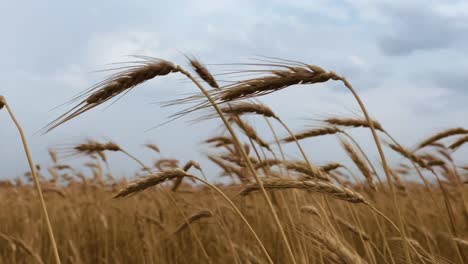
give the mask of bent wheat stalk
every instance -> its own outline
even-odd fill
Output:
[[[123,198],[133,194],[135,194],[155,185],[158,185],[168,180],[175,179],[181,177],[186,177],[191,178],[202,183],[206,185],[212,189],[220,195],[232,208],[238,215],[242,220],[254,237],[258,243],[269,262],[270,263],[274,263],[273,262],[266,249],[256,233],[251,226],[247,220],[230,198],[229,198],[218,188],[205,180],[204,180],[193,175],[189,174],[181,169],[170,170],[151,174],[144,178],[136,182],[131,184],[117,193],[113,198]]]
[[[59,264],[61,263],[51,223],[49,217],[46,205],[44,200],[43,195],[40,184],[33,161],[32,160],[25,136],[21,126],[17,120],[10,107],[4,97],[0,95],[0,109],[5,107],[17,129],[20,135],[23,145],[24,150],[27,158],[30,169],[31,174],[34,181],[34,184],[39,197],[40,202],[42,211],[44,215],[47,227],[49,237],[51,241],[51,244],[56,263]]]
[[[236,147],[247,162],[248,168],[260,185],[261,181],[243,148],[233,129],[219,108],[215,101],[201,84],[188,72],[181,67],[167,61],[146,57],[137,57],[144,60],[140,64],[130,68],[123,72],[115,74],[111,76],[102,82],[97,84],[81,95],[73,99],[76,100],[81,100],[76,106],[55,120],[44,128],[45,132],[49,131],[77,116],[121,94],[126,92],[140,84],[153,78],[175,72],[178,72],[184,75],[196,85],[202,93],[202,96],[208,100],[207,107],[212,106],[220,117],[233,139]],[[266,192],[264,192],[264,196],[283,240],[285,244],[292,263],[296,263],[295,259],[285,233],[273,206]]]
[[[246,162],[247,166],[250,171],[254,176],[256,181],[259,185],[262,191],[264,197],[266,201],[273,216],[275,222],[280,232],[283,242],[284,242],[288,252],[288,254],[292,263],[296,263],[294,255],[290,246],[283,228],[277,214],[269,197],[262,185],[262,183],[255,169],[235,133],[233,129],[219,107],[215,101],[199,82],[194,79],[188,72],[179,67],[178,66],[178,70],[193,82],[201,91],[215,110],[228,130],[230,134],[234,141],[236,147],[239,151]]]
[[[406,261],[411,264],[412,262],[409,249],[409,244],[404,228],[404,221],[402,216],[398,205],[396,193],[387,161],[379,138],[376,132],[379,126],[376,127],[373,121],[370,117],[364,104],[359,96],[355,90],[349,82],[343,77],[337,75],[332,72],[332,79],[341,81],[349,91],[350,91],[360,107],[370,128],[373,138],[377,147],[378,151],[390,190],[392,198],[393,206],[397,214],[399,228],[401,232],[403,239],[403,243]]]

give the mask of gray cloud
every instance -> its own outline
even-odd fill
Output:
[[[382,35],[378,41],[379,45],[385,54],[395,56],[402,56],[411,54],[417,51],[427,51],[450,48],[461,48],[465,49],[468,42],[468,38],[466,35],[468,28],[468,15],[455,16],[447,11],[443,12],[442,7],[427,3],[410,5],[398,3],[384,3],[379,6],[387,21],[387,24]]]
[[[69,107],[50,110],[105,77],[106,73],[89,73],[109,67],[108,63],[130,60],[125,55],[140,54],[166,58],[186,66],[181,52],[198,55],[206,64],[244,61],[256,54],[270,55],[313,63],[345,75],[362,95],[371,113],[400,138],[411,143],[423,136],[422,132],[456,125],[467,126],[466,114],[468,109],[460,100],[468,95],[464,88],[467,56],[462,37],[455,35],[464,27],[465,17],[446,6],[442,8],[431,3],[422,11],[401,2],[395,5],[361,1],[342,3],[334,1],[319,1],[315,6],[308,1],[277,1],[267,5],[261,1],[205,1],[201,2],[175,1],[163,4],[144,1],[117,1],[111,5],[93,1],[80,1],[71,5],[56,1],[46,6],[32,1],[28,4],[13,2],[8,5],[0,17],[2,36],[0,47],[2,82],[0,93],[6,96],[25,126],[36,163],[48,163],[46,152],[48,147],[79,142],[89,137],[114,140],[149,163],[156,157],[141,149],[141,144],[151,140],[159,144],[166,157],[176,157],[182,160],[201,159],[205,166],[210,166],[202,156],[203,147],[199,143],[205,138],[221,131],[219,122],[213,121],[189,126],[181,120],[148,132],[143,131],[166,120],[165,117],[180,108],[160,108],[149,103],[176,98],[196,90],[179,76],[170,76],[149,82],[108,108],[96,109],[44,136],[33,133]],[[283,117],[296,131],[309,123],[303,118],[316,118],[330,114],[345,113],[358,108],[351,97],[341,85],[335,83],[325,85],[292,87],[262,99]],[[0,112],[0,138],[8,140],[0,141],[1,178],[19,175],[27,169],[17,136],[4,112]],[[312,159],[318,162],[328,161],[342,155],[333,137],[322,141],[312,141],[305,143]],[[113,173],[129,175],[138,166],[118,155],[111,155]],[[272,138],[261,119],[250,119],[268,140]],[[211,65],[212,70],[217,73],[237,68]],[[368,133],[357,134],[372,151],[372,145],[364,140]],[[292,156],[297,155],[297,151],[292,145],[289,149]],[[208,171],[215,175],[212,165]]]

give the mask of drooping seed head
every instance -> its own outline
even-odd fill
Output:
[[[335,162],[331,162],[333,163],[330,163],[320,166],[319,169],[324,172],[329,172],[337,169],[343,167],[343,165],[339,163]]]
[[[341,144],[342,146],[345,150],[348,155],[362,174],[365,177],[366,181],[371,189],[376,190],[376,187],[373,181],[373,179],[371,171],[367,164],[348,142],[341,140]]]
[[[224,145],[228,145],[233,144],[233,139],[229,137],[223,136],[218,136],[210,138],[206,140],[205,139],[205,143],[216,143],[214,144],[222,143]]]
[[[403,147],[398,145],[393,144],[389,144],[389,147],[396,152],[410,160],[418,164],[420,167],[425,168],[426,166],[426,162],[422,159]]]
[[[158,185],[168,180],[188,176],[186,172],[180,169],[173,169],[152,174],[127,186],[127,187],[119,191],[113,198],[123,198],[133,194],[135,194],[153,186]]]
[[[468,142],[468,136],[464,136],[460,138],[454,142],[449,146],[450,149],[455,150],[464,144]]]
[[[219,89],[219,86],[212,74],[209,71],[202,63],[195,58],[193,57],[191,58],[187,57],[192,67],[201,79],[203,80],[212,87],[218,89]]]
[[[299,140],[308,138],[321,136],[326,135],[332,135],[334,134],[343,132],[342,130],[338,128],[333,126],[334,127],[326,127],[315,129],[308,130],[294,135],[294,137],[292,136],[287,137],[281,140],[284,142],[293,142],[296,140],[294,139]]]
[[[269,144],[266,142],[261,138],[259,136],[253,127],[248,124],[242,120],[237,116],[230,116],[229,121],[233,122],[251,139],[256,142],[261,146],[269,150],[271,150]]]
[[[103,81],[98,83],[72,100],[72,101],[81,100],[77,105],[47,125],[44,129],[47,132],[83,113],[122,94],[143,83],[158,76],[162,76],[174,72],[178,72],[179,70],[178,66],[168,61],[152,58],[144,57],[142,61],[133,66],[129,66],[127,70],[111,75]]]
[[[331,79],[332,75],[324,71],[315,71],[311,68],[301,67],[293,67],[285,65],[279,65],[284,69],[272,70],[265,70],[271,74],[271,75],[241,81],[232,85],[228,85],[218,92],[217,90],[214,97],[222,102],[226,102],[254,97],[264,95],[286,88],[286,87],[298,84],[310,84],[326,82]]]
[[[246,102],[240,102],[238,103],[233,103],[226,106],[221,107],[221,110],[224,114],[231,115],[256,114],[265,116],[266,117],[270,117],[278,119],[277,118],[277,117],[273,111],[267,106],[263,104],[258,103]]]
[[[99,153],[103,152],[104,151],[121,151],[121,148],[116,144],[112,142],[101,143],[96,141],[88,140],[88,142],[76,145],[74,148],[76,151],[88,154]]]
[[[435,142],[448,137],[456,135],[464,134],[468,134],[468,130],[464,128],[460,127],[456,127],[458,128],[451,128],[437,133],[421,142],[418,146],[417,148],[419,149],[427,146]]]
[[[292,179],[276,178],[266,178],[262,179],[263,187],[267,190],[299,189],[325,194],[333,197],[334,198],[346,201],[353,203],[363,203],[368,204],[364,197],[358,193],[348,188],[340,186],[335,185],[328,182],[308,180],[304,181]],[[260,186],[256,183],[247,184],[240,194],[244,196],[260,190]]]
[[[0,110],[6,105],[6,101],[4,97],[0,95]]]
[[[201,166],[196,162],[192,160],[188,161],[184,166],[183,169],[184,171],[188,171],[191,167],[193,167],[198,170],[201,170]]]
[[[369,127],[369,122],[365,119],[348,118],[344,118],[332,117],[333,118],[328,118],[322,121],[330,125],[336,126],[351,127],[356,127],[354,128],[361,127]],[[381,132],[385,132],[382,126],[379,122],[375,120],[371,120],[372,123],[375,129],[381,131]]]
[[[160,150],[158,146],[154,144],[150,143],[146,144],[144,146],[158,153],[160,153]]]
[[[317,66],[310,65],[303,63],[288,64],[287,60],[281,63],[267,64],[258,63],[248,64],[237,64],[244,65],[264,67],[271,67],[268,69],[261,69],[234,71],[230,74],[248,73],[252,73],[256,74],[265,73],[265,76],[242,80],[209,92],[211,97],[219,104],[266,95],[294,85],[305,84],[311,84],[327,82],[329,79],[337,80],[338,76],[332,72],[328,72]],[[173,115],[172,117],[180,117],[197,110],[206,108],[211,106],[211,103],[201,94],[191,96],[167,102],[166,101],[165,106],[176,105],[181,103],[200,102],[197,106],[183,110]]]

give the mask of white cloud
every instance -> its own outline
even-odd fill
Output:
[[[362,96],[372,114],[404,140],[416,140],[429,130],[447,126],[467,126],[466,116],[468,109],[462,102],[468,95],[465,88],[467,62],[466,38],[452,36],[466,21],[464,4],[451,5],[422,1],[413,2],[403,1],[272,1],[221,1],[205,0],[201,2],[166,2],[165,6],[146,1],[117,4],[110,9],[107,3],[76,2],[73,9],[62,5],[47,13],[36,11],[37,6],[9,7],[8,19],[0,17],[1,25],[13,25],[5,29],[5,40],[0,43],[4,84],[0,89],[0,94],[6,94],[17,110],[28,131],[36,131],[53,117],[63,112],[64,108],[48,113],[49,109],[64,102],[78,92],[101,80],[107,73],[92,74],[88,72],[106,68],[112,63],[132,60],[125,55],[139,54],[173,60],[185,66],[182,52],[197,55],[206,63],[241,62],[256,54],[269,55],[312,63],[346,76]],[[219,125],[215,122],[189,126],[179,121],[145,134],[146,129],[164,121],[164,117],[179,109],[161,109],[148,103],[168,99],[180,94],[197,90],[178,76],[160,78],[137,89],[108,109],[97,108],[44,137],[30,135],[35,157],[41,162],[46,161],[45,151],[50,144],[77,142],[87,136],[105,136],[118,142],[149,161],[153,158],[138,147],[149,139],[161,143],[166,153],[183,159],[200,158],[199,143],[205,135],[212,135]],[[262,99],[298,130],[308,123],[302,118],[318,118],[332,114],[346,114],[359,108],[340,83],[332,82],[325,85],[313,85],[292,87]],[[0,129],[0,137],[11,139],[0,148],[0,160],[6,157],[8,162],[0,165],[6,174],[17,175],[24,167],[22,152],[7,150],[16,148],[16,134],[14,130]],[[324,142],[312,141],[306,145],[314,158],[325,159],[343,155],[338,149],[327,147],[334,139]],[[135,166],[123,159],[116,158],[114,170],[130,173]],[[215,73],[239,67],[208,65]],[[388,45],[401,56],[394,56],[382,47],[382,40],[389,40]],[[424,46],[429,36],[444,41]],[[9,23],[11,19],[22,22],[16,25]],[[15,11],[32,15],[25,18]],[[455,21],[456,23],[440,23],[440,21]],[[447,37],[436,32],[448,32]]]
[[[454,3],[448,3],[436,4],[433,8],[436,12],[442,15],[453,18],[459,17],[468,18],[468,2],[464,1],[458,1]]]
[[[369,66],[369,65],[364,59],[359,56],[355,55],[350,55],[349,58],[350,61],[355,65],[359,67],[366,68],[370,67]]]
[[[88,42],[86,55],[87,55],[91,64],[97,65],[101,65],[104,63],[114,63],[118,60],[125,61],[134,60],[126,56],[137,55],[143,55],[169,59],[178,53],[174,48],[170,48],[165,45],[163,46],[161,42],[162,40],[156,32],[131,30],[129,31],[117,32],[101,33],[95,34]]]

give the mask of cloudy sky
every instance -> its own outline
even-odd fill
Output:
[[[177,121],[153,130],[148,129],[165,121],[167,116],[181,108],[161,108],[157,103],[196,91],[194,87],[178,76],[163,78],[149,82],[130,93],[112,106],[95,109],[45,135],[36,132],[70,107],[54,108],[107,75],[96,71],[108,68],[110,63],[129,61],[128,55],[147,55],[167,59],[186,66],[183,54],[195,55],[206,64],[237,62],[248,62],[257,54],[288,58],[318,65],[346,76],[362,96],[372,115],[403,143],[409,146],[433,132],[453,126],[468,126],[468,33],[468,1],[326,1],[295,0],[283,1],[222,0],[176,1],[46,1],[1,1],[0,30],[2,37],[0,43],[0,94],[5,96],[25,128],[36,163],[48,164],[47,149],[80,142],[87,138],[115,141],[147,163],[158,157],[141,147],[142,143],[153,142],[160,146],[164,157],[176,157],[182,160],[194,159],[207,163],[201,156],[208,150],[200,144],[204,138],[223,132],[218,121],[188,124],[189,119]],[[261,98],[296,130],[312,124],[310,120],[332,115],[354,115],[359,111],[348,92],[338,84],[298,86]],[[28,169],[16,132],[3,110],[0,114],[0,178],[18,176]],[[334,138],[322,140],[305,142],[310,158],[317,163],[345,159]],[[127,175],[138,167],[116,153],[110,157],[113,174]],[[261,119],[251,121],[267,140],[272,138]],[[368,131],[355,134],[372,153]],[[233,68],[212,65],[210,69],[216,74]],[[297,151],[291,146],[290,157],[298,157]],[[81,162],[69,158],[67,162]],[[278,127],[280,135],[286,134]]]

